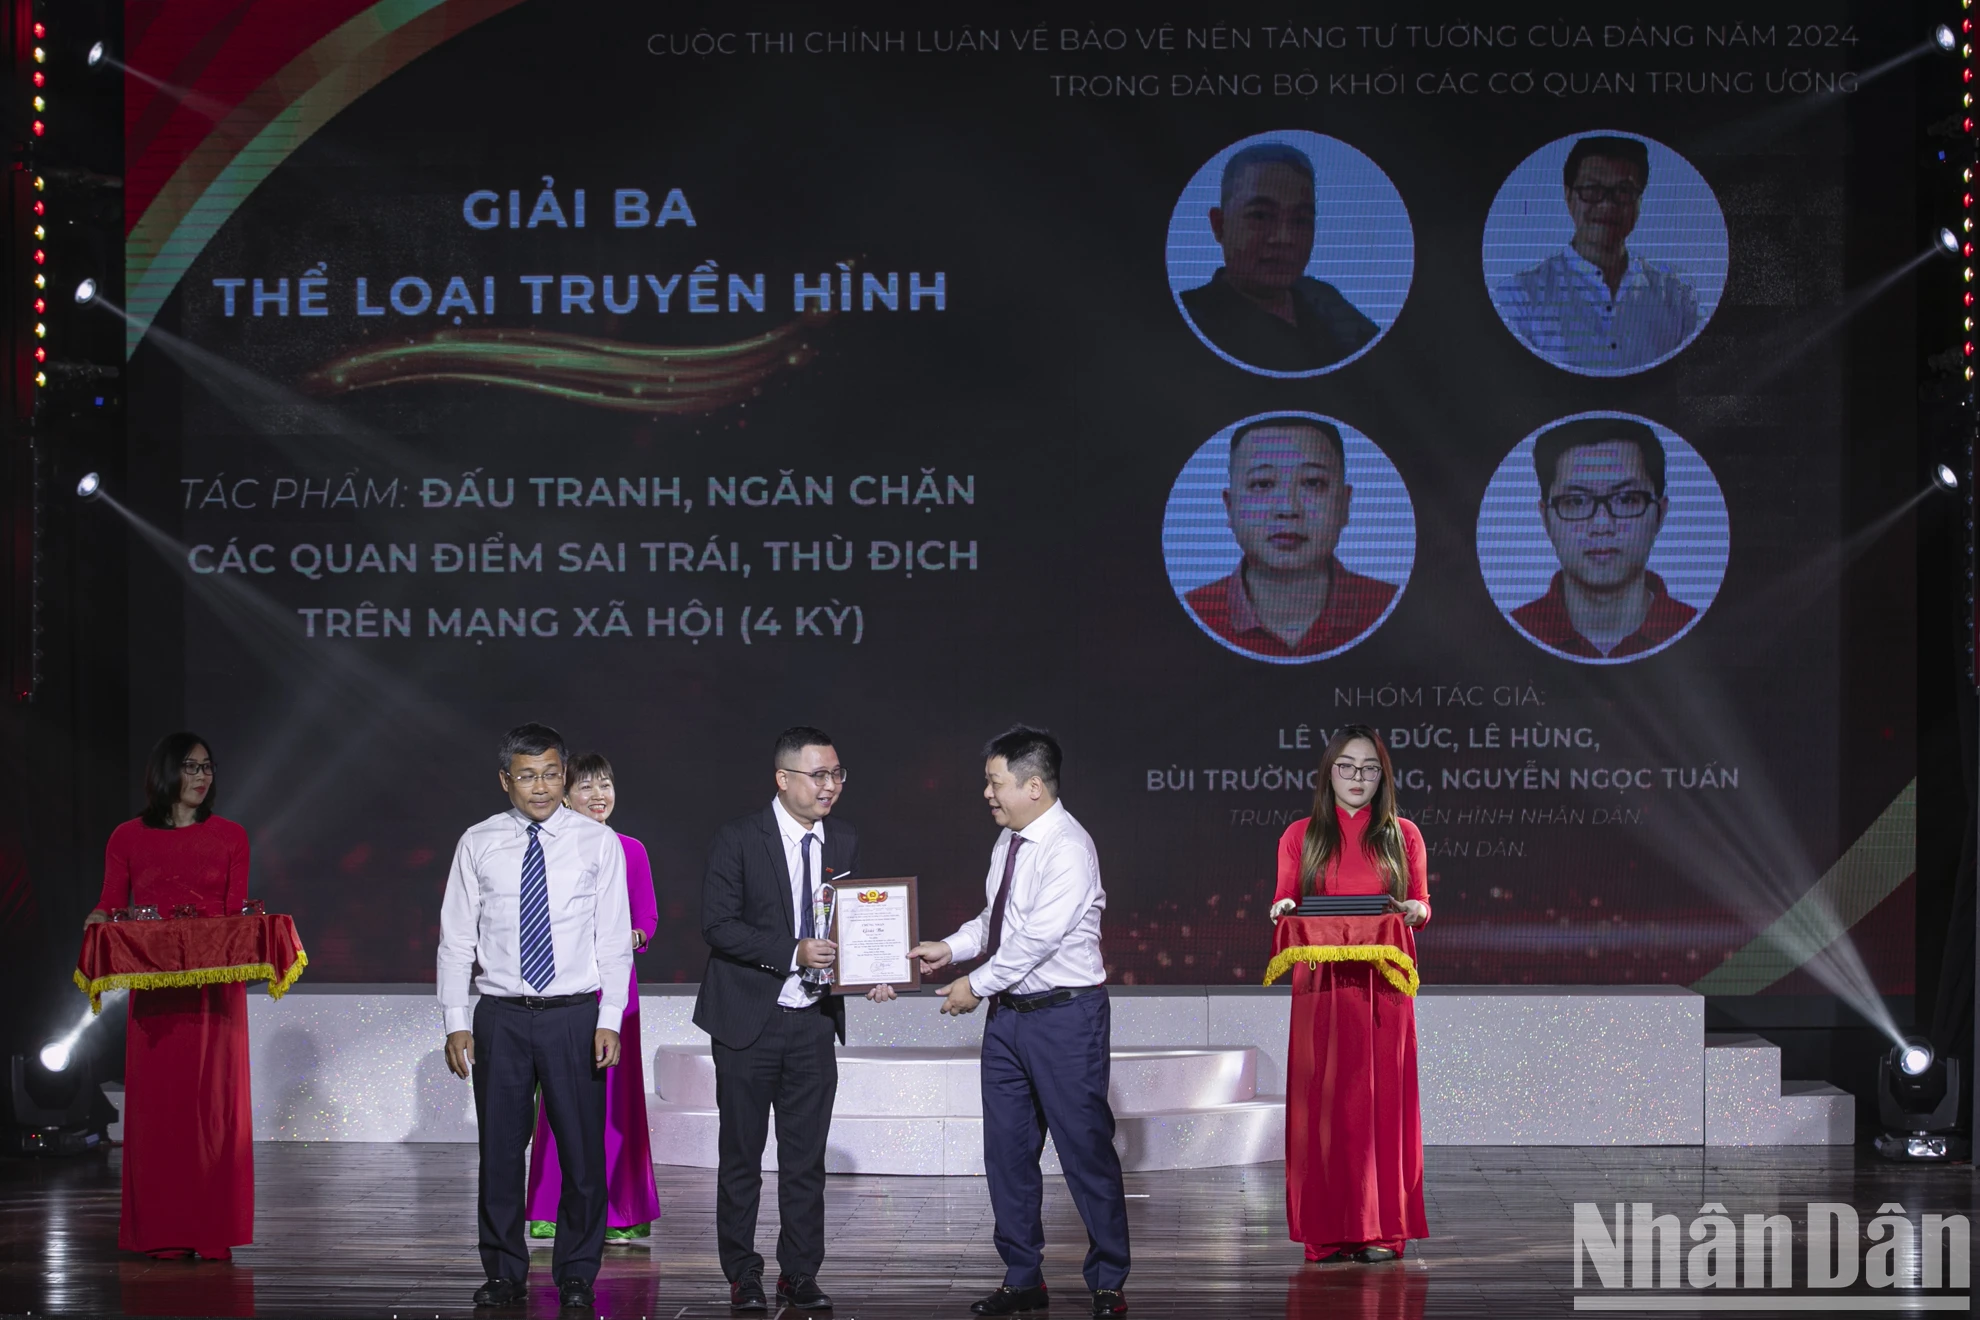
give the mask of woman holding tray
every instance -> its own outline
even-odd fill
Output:
[[[133,990],[128,999],[119,1247],[163,1258],[193,1254],[209,1260],[230,1260],[232,1247],[252,1242],[254,1205],[248,1026],[243,982]],[[85,925],[108,920],[111,910],[147,905],[166,915],[188,905],[204,916],[238,915],[247,897],[249,838],[241,825],[213,814],[216,763],[204,739],[183,731],[167,736],[152,750],[145,772],[146,807],[140,816],[117,827],[107,843],[103,893]]]
[[[661,1215],[650,1150],[639,1026],[638,980],[635,968],[621,1030],[621,1061],[607,1071],[605,1151],[608,1187],[607,1242],[623,1242],[650,1236],[650,1224]],[[546,1115],[539,1110],[528,1174],[527,1212],[531,1237],[553,1237],[562,1178],[555,1143]],[[593,753],[573,757],[567,776],[566,806],[603,822],[613,813],[616,801],[612,767],[603,756]],[[624,852],[635,950],[643,950],[658,926],[657,904],[648,854],[639,840],[619,834]]]
[[[1301,950],[1317,956],[1294,964],[1285,1143],[1289,1236],[1305,1245],[1306,1260],[1352,1259],[1367,1263],[1397,1259],[1407,1239],[1427,1237],[1413,999],[1393,986],[1382,964],[1359,957],[1362,945]],[[1272,920],[1279,921],[1309,895],[1384,895],[1406,928],[1399,933],[1409,965],[1414,964],[1413,931],[1428,922],[1426,849],[1415,823],[1397,816],[1391,761],[1377,731],[1357,724],[1338,731],[1324,750],[1312,815],[1289,826],[1280,842]]]

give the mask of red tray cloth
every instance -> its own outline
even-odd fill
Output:
[[[1413,998],[1419,987],[1413,932],[1396,913],[1373,916],[1285,916],[1274,927],[1273,954],[1262,981],[1267,986],[1300,963],[1360,961],[1372,963],[1392,987]]]
[[[274,914],[97,923],[88,927],[73,980],[90,998],[93,1013],[99,1011],[101,995],[109,989],[140,990],[265,980],[271,998],[281,998],[300,976],[308,962],[293,921],[289,915]]]

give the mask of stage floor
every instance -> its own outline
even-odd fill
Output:
[[[1687,1227],[1707,1202],[1723,1203],[1737,1222],[1744,1213],[1787,1213],[1800,1229],[1808,1201],[1848,1202],[1867,1223],[1883,1204],[1896,1201],[1915,1225],[1925,1213],[1974,1215],[1976,1195],[1971,1167],[1892,1166],[1851,1148],[1437,1148],[1426,1151],[1430,1238],[1393,1265],[1306,1265],[1284,1231],[1281,1165],[1128,1174],[1135,1267],[1127,1292],[1136,1317],[1267,1315],[1308,1320],[1406,1320],[1417,1315],[1527,1317],[1572,1314],[1572,1204],[1650,1201]],[[410,1320],[472,1314],[471,1295],[482,1279],[474,1248],[474,1151],[465,1145],[257,1143],[257,1245],[236,1250],[234,1263],[156,1262],[117,1252],[118,1153],[76,1160],[0,1160],[0,1312],[8,1315],[359,1316]],[[843,1320],[968,1316],[968,1303],[1001,1281],[982,1178],[834,1176],[828,1182],[828,1255],[821,1277]],[[609,1248],[597,1290],[601,1316],[680,1320],[729,1314],[714,1247],[712,1171],[659,1168],[664,1217],[646,1246]],[[1085,1239],[1061,1180],[1047,1180],[1048,1280],[1060,1320],[1088,1312],[1079,1272]],[[484,1315],[556,1316],[547,1245],[535,1258],[528,1305]],[[767,1175],[759,1247],[770,1257],[776,1232],[774,1175]]]

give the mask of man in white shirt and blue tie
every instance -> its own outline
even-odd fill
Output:
[[[970,1307],[978,1315],[1005,1315],[1044,1310],[1041,1149],[1048,1130],[1090,1241],[1083,1268],[1095,1316],[1122,1315],[1128,1308],[1123,1289],[1130,1263],[1126,1208],[1110,1100],[1110,1012],[1099,936],[1105,899],[1094,841],[1057,799],[1062,751],[1049,733],[1018,725],[985,747],[985,799],[1002,831],[992,851],[984,911],[945,940],[916,945],[924,974],[984,955],[986,962],[949,985],[943,1013],[969,1013],[985,998],[993,1003],[982,1039],[981,1074],[985,1170],[995,1218],[995,1243],[1007,1267],[1004,1285]]]
[[[474,1296],[476,1306],[504,1306],[523,1300],[528,1267],[524,1222],[525,1161],[540,1094],[557,1146],[563,1179],[552,1268],[562,1306],[591,1308],[606,1224],[607,1188],[604,1154],[605,1071],[619,1060],[619,1032],[632,962],[631,924],[622,847],[613,829],[563,806],[566,749],[558,732],[539,723],[509,730],[499,751],[499,779],[511,808],[469,829],[459,841],[443,899],[436,976],[450,1070],[472,1080],[479,1136],[479,1251],[488,1282]]]

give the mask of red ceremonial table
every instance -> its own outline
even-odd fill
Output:
[[[100,996],[107,990],[140,990],[266,980],[270,998],[280,998],[301,975],[308,961],[291,916],[272,914],[98,923],[87,927],[74,981],[90,998],[93,1011],[100,1011]]]
[[[1262,983],[1268,985],[1300,963],[1340,962],[1355,961],[1372,963],[1390,985],[1405,995],[1414,996],[1419,988],[1413,933],[1397,912],[1370,916],[1284,916],[1274,925],[1273,954]]]

